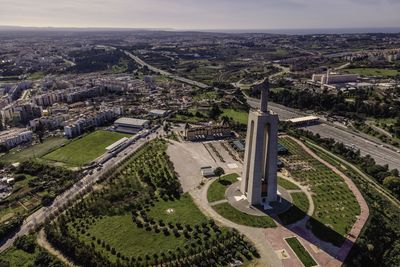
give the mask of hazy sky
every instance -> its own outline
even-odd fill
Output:
[[[304,28],[332,28],[381,27],[400,27],[400,0],[241,0],[0,0],[0,25],[84,27],[114,27],[147,28],[205,29],[261,29]]]

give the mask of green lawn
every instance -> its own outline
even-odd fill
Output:
[[[173,171],[173,166],[165,152],[168,145],[166,141],[158,139],[146,144],[138,150],[124,163],[115,170],[112,182],[105,182],[99,191],[89,194],[87,198],[82,200],[82,208],[75,206],[70,209],[71,214],[66,221],[57,221],[53,228],[57,233],[54,240],[61,240],[66,236],[77,237],[79,241],[93,247],[95,251],[106,258],[105,262],[115,263],[121,261],[123,265],[139,265],[152,265],[156,266],[167,265],[170,257],[188,258],[186,255],[197,255],[208,258],[201,260],[208,261],[213,252],[210,248],[228,247],[233,256],[236,252],[241,258],[248,253],[240,254],[243,249],[237,250],[238,245],[244,246],[245,251],[254,251],[246,240],[242,240],[235,232],[232,237],[226,228],[219,227],[205,216],[195,204],[189,194],[184,194],[174,200],[167,200],[177,196],[179,191],[179,181]],[[224,266],[218,259],[219,253],[215,262],[220,266]],[[90,249],[86,257],[95,256]],[[67,229],[67,233],[61,232],[61,229]],[[48,237],[53,233],[48,229]],[[74,254],[76,262],[79,256]],[[187,266],[193,266],[193,263],[188,263]],[[217,266],[210,263],[208,266]]]
[[[170,118],[169,121],[176,122],[182,122],[195,124],[201,122],[207,121],[207,118],[201,118],[194,116],[187,116],[180,114],[176,114],[172,117],[174,118]]]
[[[66,163],[67,165],[78,166],[86,164],[95,159],[101,155],[105,152],[105,148],[115,142],[124,137],[129,137],[129,135],[114,132],[104,131],[96,131],[73,141],[65,146],[58,149],[48,154],[43,157],[44,159],[54,161]]]
[[[61,262],[35,243],[35,248],[33,252],[29,253],[25,251],[14,246],[12,246],[0,254],[0,267],[22,267],[45,266],[61,267],[66,266]],[[36,235],[31,237],[36,240]]]
[[[226,116],[230,118],[232,118],[232,120],[238,123],[247,125],[248,121],[248,112],[241,110],[227,109],[223,109],[223,114],[222,112],[221,116]]]
[[[267,228],[276,227],[276,225],[274,221],[268,216],[256,216],[247,214],[240,211],[233,207],[228,203],[223,203],[213,206],[213,207],[215,211],[225,218],[235,223],[248,226],[255,227]]]
[[[307,212],[309,207],[309,203],[307,197],[304,193],[300,192],[296,193],[291,193],[291,195],[293,202],[293,206],[283,213],[279,214],[278,216],[284,225],[288,225],[296,222],[300,220],[305,216]]]
[[[149,216],[157,221],[161,219],[165,222],[179,223],[184,224],[188,224],[192,225],[199,224],[203,222],[207,222],[207,219],[201,212],[195,204],[189,194],[184,194],[178,199],[166,201],[162,199],[160,201],[156,202],[154,207],[151,207],[149,212],[147,213]],[[167,212],[168,209],[173,209],[172,213]]]
[[[207,91],[205,92],[201,92],[197,94],[193,97],[193,100],[197,101],[206,100],[215,100],[219,98],[219,95],[214,91]]]
[[[357,74],[361,75],[362,76],[370,76],[387,77],[391,77],[395,76],[400,75],[400,71],[393,69],[373,68],[355,68],[353,69],[345,69],[344,71],[348,73]]]
[[[210,186],[207,193],[207,197],[209,202],[212,202],[224,199],[225,197],[225,192],[228,186],[237,181],[237,179],[239,175],[235,173],[234,174],[230,174],[223,176],[220,178],[214,181]]]
[[[46,76],[46,73],[42,71],[38,71],[33,73],[32,73],[28,76],[28,80],[36,80],[41,79]]]
[[[296,181],[307,184],[313,194],[313,200],[315,207],[314,213],[310,222],[313,232],[320,238],[338,245],[342,241],[340,237],[345,236],[351,228],[360,213],[360,208],[356,199],[352,192],[342,178],[310,155],[305,151],[296,143],[288,138],[280,138],[280,143],[289,150],[289,154],[285,156],[288,161],[294,163],[293,169],[289,163],[287,168]]]
[[[280,56],[284,56],[289,54],[289,51],[284,49],[279,48],[278,47],[274,53],[275,54]]]
[[[35,253],[31,254],[19,249],[12,247],[11,248],[5,251],[0,254],[0,260],[3,260],[9,262],[9,266],[12,267],[28,267],[33,266],[34,261],[35,257]],[[0,266],[2,266],[1,263]]]
[[[303,246],[296,237],[290,237],[292,238],[287,238],[285,239],[288,244],[292,249],[295,253],[299,259],[303,264],[305,267],[309,267],[316,266],[317,264],[314,259],[313,259],[309,253]]]
[[[293,183],[288,180],[281,177],[278,177],[278,184],[282,187],[287,190],[300,190],[300,189],[297,185]]]
[[[32,146],[23,149],[19,151],[17,149],[13,149],[8,152],[0,157],[0,161],[10,163],[20,162],[35,158],[39,158],[43,156],[53,150],[68,142],[68,140],[62,137],[51,137],[46,139],[45,139],[43,143],[36,144]]]
[[[165,236],[162,232],[156,233],[153,231],[147,231],[142,228],[138,228],[132,219],[130,214],[120,216],[107,216],[97,221],[92,225],[90,226],[88,231],[90,235],[105,241],[105,243],[113,247],[124,256],[136,256],[152,255],[155,253],[166,252],[169,250],[175,250],[179,247],[183,247],[186,241],[182,236],[178,238],[173,235]],[[96,248],[101,250],[112,259],[116,260],[116,257],[96,243]],[[85,235],[81,235],[79,236],[87,242],[92,243],[91,239]]]

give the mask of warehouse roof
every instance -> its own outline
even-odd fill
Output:
[[[169,111],[158,109],[152,109],[154,110],[150,110],[149,114],[152,115],[163,116],[167,114],[168,112]]]
[[[114,149],[124,143],[128,141],[129,139],[126,137],[124,137],[122,138],[110,145],[106,147],[106,150],[109,151]]]
[[[305,116],[307,117],[302,117],[290,119],[287,121],[294,123],[300,123],[312,121],[318,121],[319,119],[319,117],[315,116]]]
[[[147,120],[132,118],[123,117],[118,119],[113,123],[118,124],[120,124],[132,126],[143,126],[150,122]]]

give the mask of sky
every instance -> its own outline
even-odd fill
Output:
[[[345,28],[400,27],[400,0],[241,0],[0,0],[0,25],[52,27],[99,27],[189,29],[278,29]]]

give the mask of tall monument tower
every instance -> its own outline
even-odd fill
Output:
[[[277,201],[277,152],[278,130],[278,115],[269,113],[268,109],[269,84],[267,80],[260,84],[261,88],[261,99],[259,109],[250,111],[248,121],[246,141],[246,147],[244,159],[244,166],[241,184],[240,188],[242,193],[246,195],[250,205],[259,205],[266,203]]]

